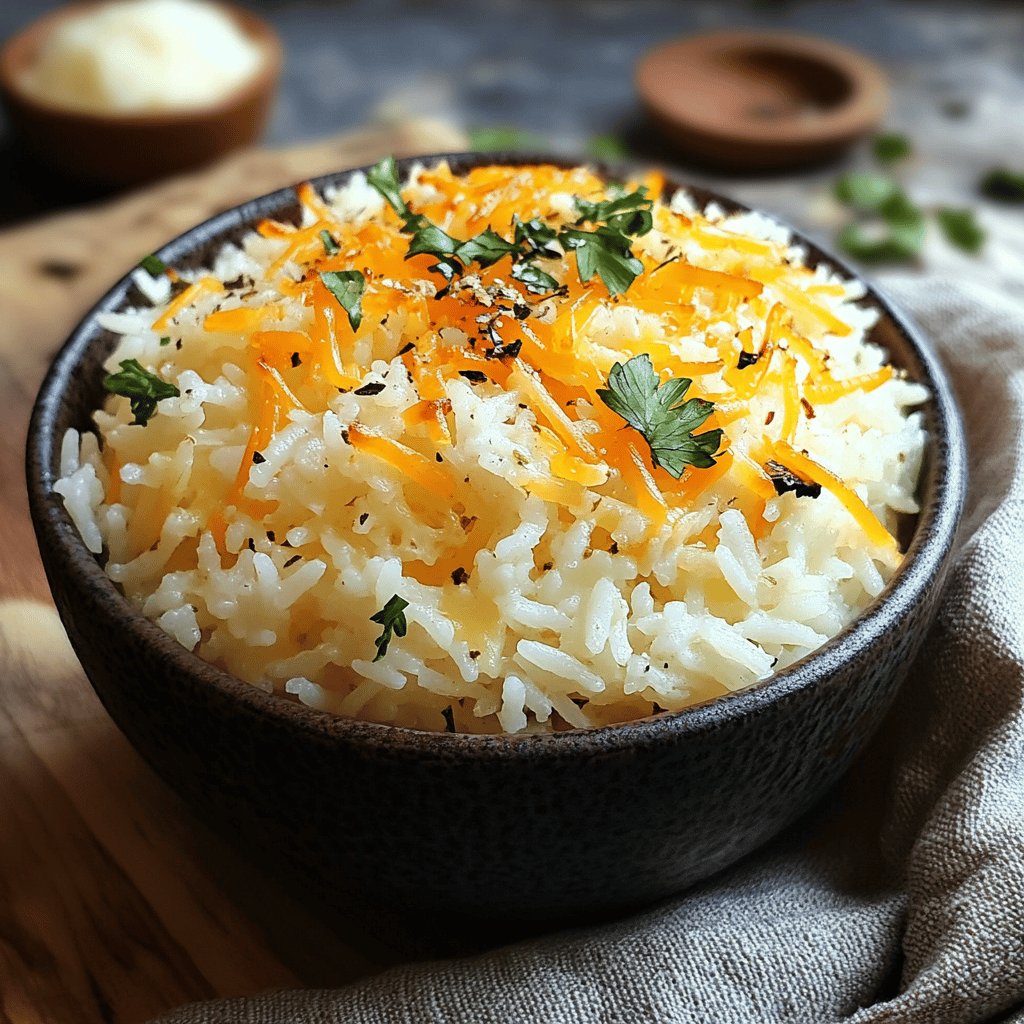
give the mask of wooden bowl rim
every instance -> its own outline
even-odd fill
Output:
[[[183,676],[216,689],[251,715],[272,717],[282,726],[304,732],[311,743],[351,743],[414,758],[426,755],[495,759],[541,758],[553,760],[614,750],[641,749],[719,730],[738,720],[799,699],[828,681],[847,661],[869,657],[870,650],[896,628],[932,586],[950,557],[966,490],[966,454],[963,432],[952,390],[937,356],[919,331],[872,285],[842,261],[791,228],[793,240],[807,248],[809,264],[826,263],[845,277],[863,282],[868,292],[859,302],[872,306],[890,320],[901,348],[891,354],[932,393],[923,410],[929,437],[919,490],[922,504],[911,542],[899,568],[879,596],[843,630],[805,658],[746,689],[683,709],[611,725],[555,733],[485,734],[434,732],[337,716],[264,691],[232,676],[187,650],[129,604],[85,546],[54,490],[61,439],[54,434],[68,393],[84,385],[76,370],[89,346],[103,338],[96,315],[120,308],[134,293],[130,272],[114,285],[84,317],[57,354],[41,385],[33,410],[25,449],[30,511],[40,547],[58,551],[68,572],[84,579],[139,641],[151,646]],[[155,252],[168,265],[185,265],[248,231],[262,218],[293,219],[299,210],[293,185],[237,205],[191,228]],[[480,165],[520,166],[546,164],[567,167],[585,164],[618,181],[639,168],[539,154],[503,153],[439,153],[399,159],[399,174],[405,177],[412,165],[448,161],[458,174]],[[728,211],[746,211],[749,207],[707,189],[687,185],[667,175],[666,192],[685,187],[702,206],[715,201]],[[365,166],[311,178],[316,189],[343,184],[351,175],[370,170]]]

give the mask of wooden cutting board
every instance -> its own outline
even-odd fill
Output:
[[[24,439],[32,400],[51,357],[86,309],[143,255],[204,218],[246,199],[325,172],[372,162],[387,153],[404,155],[462,149],[466,140],[447,126],[413,121],[288,150],[245,152],[203,172],[170,181],[101,206],[55,216],[0,234],[0,510],[6,529],[0,552],[0,1021],[136,1024],[183,1002],[291,986],[339,985],[395,961],[396,954],[325,920],[205,829],[138,757],[103,711],[75,659],[49,597],[28,516],[23,480]]]

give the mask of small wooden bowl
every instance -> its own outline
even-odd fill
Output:
[[[637,66],[636,86],[644,105],[668,141],[686,153],[725,168],[753,170],[772,170],[820,162],[833,157],[880,123],[889,99],[885,73],[869,58],[826,39],[793,34],[752,31],[722,31],[674,40],[647,53]]]
[[[22,76],[35,59],[44,40],[60,24],[100,5],[96,1],[62,7],[9,39],[0,52],[0,94],[14,130],[24,148],[42,164],[68,178],[103,188],[132,186],[209,163],[235,149],[253,143],[263,132],[282,62],[281,45],[275,32],[263,21],[242,8],[222,3],[216,4],[263,50],[264,58],[260,70],[224,98],[212,105],[148,112],[105,115],[59,107],[30,95],[21,84]]]

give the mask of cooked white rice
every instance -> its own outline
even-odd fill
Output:
[[[153,306],[100,316],[103,327],[122,336],[106,368],[132,358],[179,388],[143,426],[133,424],[127,398],[113,396],[95,416],[97,435],[67,432],[57,489],[86,543],[130,600],[181,644],[252,684],[331,712],[422,729],[490,732],[595,726],[673,710],[751,685],[808,654],[844,627],[880,592],[901,559],[892,540],[899,514],[911,513],[925,438],[919,413],[908,411],[928,398],[924,388],[884,369],[886,353],[865,339],[876,313],[855,303],[864,290],[821,267],[809,271],[785,230],[761,215],[698,211],[684,193],[655,208],[655,228],[632,244],[646,272],[614,300],[598,277],[581,284],[573,258],[540,263],[569,290],[544,301],[510,278],[507,258],[438,301],[425,257],[406,263],[397,219],[359,173],[322,206],[304,189],[304,233],[271,225],[222,250],[210,272],[181,275],[198,286],[166,316],[172,281],[138,269],[134,281]],[[596,401],[583,376],[606,381],[611,365],[647,351],[663,377],[694,376],[689,394],[712,400],[725,435],[718,467],[686,470],[680,482],[652,465],[644,439]],[[601,187],[588,171],[494,170],[455,182],[443,167],[417,171],[402,194],[461,238],[488,225],[510,238],[508,210],[558,223],[573,219],[572,195],[592,197]],[[367,285],[362,326],[353,334],[339,305],[334,334],[318,341],[307,270],[372,263],[372,239],[386,237],[400,257]],[[444,318],[463,306],[472,323],[514,303],[531,309],[495,322],[504,342],[525,340],[519,358],[488,360],[508,381],[473,381],[451,369],[424,383],[423,351],[458,364],[470,338]],[[792,448],[832,472],[881,525],[873,533],[834,486],[813,497],[776,493],[764,468],[788,429]],[[406,600],[407,635],[393,636],[385,656],[374,662],[381,625],[370,620],[395,594]],[[283,412],[240,476],[268,394]],[[689,266],[715,270],[751,287],[737,294],[686,278]],[[672,294],[645,303],[645,279],[674,254],[683,258],[659,270]],[[304,335],[310,342],[292,361],[274,364],[269,349]],[[443,424],[416,417],[426,386],[435,386]],[[257,359],[262,354],[297,401],[290,411]],[[247,324],[207,320],[211,312],[265,309]],[[624,455],[631,443],[644,458],[653,493]],[[317,235],[326,225],[342,246],[332,263]],[[762,358],[738,370],[739,352],[758,353],[767,339],[774,344]],[[714,372],[678,372],[678,365],[719,361]],[[754,393],[738,402],[744,382],[764,372]],[[561,328],[568,343],[544,342]]]

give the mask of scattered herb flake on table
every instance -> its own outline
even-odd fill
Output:
[[[969,208],[956,208],[944,207],[936,210],[936,219],[946,238],[951,244],[965,252],[972,254],[978,253],[983,246],[986,236],[984,229],[978,224],[973,210]]]
[[[1024,172],[1017,172],[1004,168],[996,168],[989,171],[982,179],[979,186],[983,195],[996,201],[1007,203],[1024,203]]]

